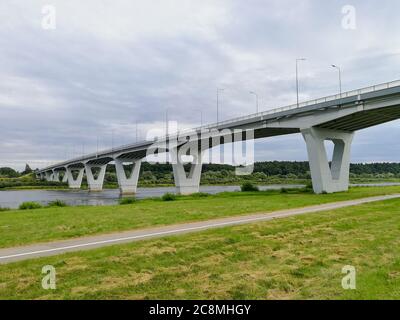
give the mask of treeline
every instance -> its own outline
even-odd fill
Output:
[[[201,181],[202,184],[218,184],[239,183],[245,181],[272,183],[303,183],[311,178],[310,173],[309,165],[307,161],[267,161],[254,163],[253,174],[246,176],[242,176],[236,175],[234,166],[213,164],[204,164],[203,167]],[[354,182],[365,182],[377,180],[388,181],[391,179],[400,179],[400,163],[373,163],[369,164],[351,164],[351,177]],[[160,185],[173,183],[172,164],[151,164],[143,161],[139,181],[142,184],[155,184]],[[109,165],[107,169],[106,182],[115,184],[116,180],[115,169],[113,165]],[[189,164],[185,169],[189,171]]]
[[[266,161],[262,162],[255,162],[253,173],[263,173],[270,176],[281,175],[287,175],[292,174],[298,176],[305,176],[309,175],[310,170],[308,161]],[[400,163],[358,163],[350,165],[350,172],[355,175],[368,174],[388,174],[388,173],[396,175],[400,174]],[[169,164],[152,164],[145,162],[142,165],[142,171],[149,171],[156,175],[168,173],[172,172],[172,166]],[[226,171],[231,172],[235,171],[235,167],[230,165],[208,164],[203,164],[203,173],[211,171],[217,172]]]
[[[20,172],[17,171],[12,168],[8,167],[0,167],[0,178],[17,178],[22,176],[31,174],[33,171],[27,163],[24,171]]]
[[[262,162],[255,162],[253,173],[263,173],[269,176],[284,175],[293,175],[306,177],[310,172],[308,161],[266,161]],[[400,175],[400,163],[358,163],[350,165],[350,172],[355,175],[370,174],[389,174]],[[147,162],[143,162],[141,168],[141,173],[147,172],[151,172],[156,178],[160,178],[166,174],[172,174],[172,164],[151,164]],[[4,167],[0,168],[0,178],[17,178],[33,172],[27,164],[24,171],[20,172],[8,167]],[[230,165],[210,164],[203,164],[203,173],[210,172],[235,172],[235,167]],[[110,173],[115,171],[114,165],[109,165],[106,172]]]
[[[400,174],[400,163],[371,163],[369,164],[351,164],[351,168],[350,169],[351,173],[358,175],[365,174],[385,174],[389,173],[393,174],[398,175]]]
[[[13,188],[18,188],[31,187],[35,188],[48,187],[56,188],[54,187],[66,187],[67,184],[59,182],[55,182],[42,180],[38,180],[32,170],[31,170],[27,164],[24,171],[20,172],[8,167],[4,167],[0,168],[0,189]]]
[[[283,183],[306,183],[311,179],[309,165],[307,161],[266,161],[255,163],[252,174],[244,176],[238,175],[235,173],[236,167],[228,165],[210,164],[204,164],[203,167],[201,181],[202,184],[238,184],[249,181],[256,183],[278,184]],[[362,183],[382,181],[400,181],[400,163],[371,163],[369,164],[351,164],[350,173],[351,181],[355,183]],[[28,165],[24,172],[20,173],[11,168],[0,168],[0,189],[12,187],[33,186],[65,186],[66,184],[54,182],[41,181],[36,179],[34,173],[29,173],[30,169]],[[139,180],[139,184],[143,186],[170,185],[174,183],[172,165],[170,164],[151,164],[143,161]],[[117,179],[114,165],[110,164],[107,168],[105,179],[105,186],[113,187],[117,187]],[[127,166],[127,174],[129,174],[131,169]],[[189,164],[185,169],[189,171]],[[86,184],[85,178],[82,184]]]

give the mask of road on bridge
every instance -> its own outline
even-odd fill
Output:
[[[58,241],[4,249],[0,249],[0,264],[29,259],[60,254],[74,251],[87,250],[112,245],[131,242],[148,239],[201,231],[209,229],[231,226],[288,217],[303,214],[331,210],[385,200],[400,198],[400,194],[379,196],[312,206],[287,210],[276,211],[271,213],[261,213],[209,220],[205,221],[165,226],[161,227],[121,232],[94,236],[77,238],[68,240]]]

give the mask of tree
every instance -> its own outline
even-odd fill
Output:
[[[29,165],[30,164],[26,164],[25,169],[22,173],[22,175],[24,175],[29,174],[33,172]]]
[[[13,169],[8,167],[4,167],[0,168],[0,176],[6,177],[9,178],[15,178],[19,176],[19,173]]]

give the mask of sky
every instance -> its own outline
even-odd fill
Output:
[[[33,169],[90,152],[128,143],[136,141],[136,122],[140,140],[151,130],[164,127],[166,109],[170,120],[177,121],[179,128],[199,127],[202,113],[203,123],[216,122],[216,88],[225,88],[220,97],[220,119],[228,119],[255,112],[255,97],[249,91],[258,93],[260,111],[296,103],[295,62],[297,58],[307,58],[299,64],[300,101],[304,101],[338,93],[338,73],[330,64],[341,66],[344,91],[400,79],[400,20],[398,16],[400,2],[395,0],[322,1],[318,0],[217,0],[147,0],[123,0],[47,1],[1,0],[0,8],[0,165],[22,170],[27,162]],[[399,161],[400,138],[399,120],[357,132],[353,143],[352,162]],[[255,160],[307,160],[306,148],[301,134],[256,140]]]

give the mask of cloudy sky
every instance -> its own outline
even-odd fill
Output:
[[[300,99],[305,100],[338,93],[337,71],[329,66],[334,62],[343,68],[343,91],[400,79],[400,20],[398,16],[400,4],[397,0],[330,1],[318,0],[217,0],[192,1],[188,0],[88,0],[48,1],[1,0],[0,7],[0,165],[22,169],[27,161],[34,168],[97,149],[97,139],[101,148],[135,141],[135,122],[139,122],[139,136],[144,137],[147,131],[164,126],[165,110],[169,109],[169,119],[177,121],[182,128],[200,125],[202,111],[204,123],[216,121],[216,87],[226,88],[221,97],[220,118],[226,119],[255,112],[255,99],[248,91],[258,92],[260,109],[265,110],[294,103],[296,99],[295,82],[295,60],[301,56],[308,59],[300,64]],[[399,121],[358,132],[354,141],[352,162],[400,161]],[[300,134],[256,141],[256,160],[303,160],[307,158],[305,145]],[[355,29],[344,28],[342,8],[347,5],[355,6]],[[48,12],[44,5],[53,5],[56,11],[55,29],[49,28]]]

